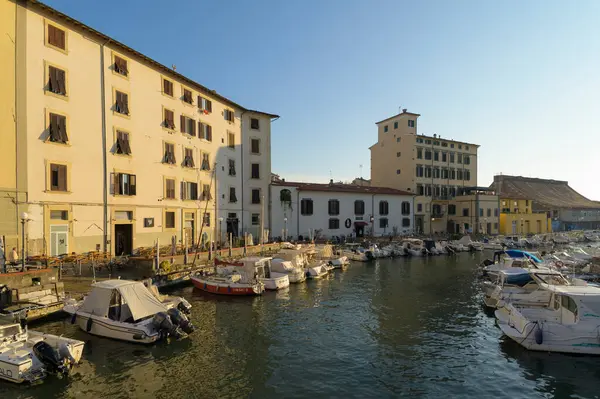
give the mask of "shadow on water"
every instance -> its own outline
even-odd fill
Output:
[[[252,397],[256,398],[353,397],[376,398],[416,397],[592,397],[596,396],[600,373],[596,368],[597,358],[529,352],[504,338],[491,317],[485,314],[481,305],[481,291],[475,267],[486,254],[460,254],[454,257],[404,258],[353,264],[346,272],[337,271],[328,278],[291,286],[282,292],[267,292],[258,298],[214,296],[186,286],[169,293],[187,298],[193,305],[192,321],[199,329],[186,340],[147,346],[136,345],[90,336],[69,323],[68,318],[36,325],[37,330],[81,339],[87,342],[82,363],[68,379],[51,378],[41,385],[29,387],[0,383],[0,398],[81,398],[94,397],[129,398],[146,397],[161,398]]]

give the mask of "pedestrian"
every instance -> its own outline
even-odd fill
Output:
[[[11,251],[8,254],[7,259],[7,263],[11,264],[12,265],[17,265],[19,257],[17,252],[16,247],[13,247]]]

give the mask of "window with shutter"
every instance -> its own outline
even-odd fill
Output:
[[[131,151],[129,141],[129,134],[126,132],[121,131],[117,131],[117,139],[116,144],[115,153],[120,154],[127,155],[131,155]]]
[[[163,163],[174,164],[176,163],[175,153],[174,144],[170,143],[164,143],[164,150]]]
[[[168,199],[175,199],[175,180],[173,179],[165,179],[165,198]]]
[[[228,147],[231,148],[235,148],[235,134],[230,132],[228,134]]]
[[[201,170],[208,171],[210,170],[209,155],[208,153],[203,153],[202,155],[202,159]]]
[[[128,69],[127,60],[115,55],[114,58],[114,64],[113,66],[114,72],[124,76],[128,76]]]
[[[236,189],[235,187],[230,187],[229,198],[229,202],[231,203],[235,203],[237,202]]]
[[[193,149],[186,148],[185,151],[185,155],[183,163],[183,166],[191,168],[194,168],[193,153]]]
[[[260,140],[258,139],[251,139],[251,153],[255,154],[259,154],[260,152]]]
[[[302,199],[301,202],[301,214],[304,215],[312,215],[313,213],[313,203],[312,199]]]
[[[49,66],[48,73],[48,91],[52,92],[52,93],[61,95],[66,96],[66,73],[64,70],[57,68],[53,66]]]
[[[260,204],[261,202],[260,193],[260,189],[252,189],[252,193],[251,200],[252,204]]]
[[[203,215],[203,225],[209,227],[210,227],[210,221],[211,219],[210,214],[209,212],[205,212]]]
[[[259,120],[256,118],[251,118],[251,129],[258,130],[259,128]]]
[[[127,115],[129,115],[129,111],[128,96],[127,94],[119,91],[115,91],[115,95],[116,99],[115,104],[115,111],[120,114]]]
[[[167,95],[172,97],[173,95],[173,82],[170,81],[166,79],[163,79],[163,93]]]
[[[48,24],[48,35],[47,40],[48,44],[49,44],[62,50],[66,50],[66,36],[65,31],[53,25]]]
[[[251,166],[251,178],[255,179],[259,179],[260,177],[260,165],[257,163],[253,163]]]
[[[354,204],[354,211],[355,215],[364,215],[365,210],[365,206],[364,201],[360,200],[356,200]]]
[[[165,212],[165,228],[175,228],[175,212],[170,211],[166,211],[168,212]]]
[[[202,186],[202,200],[204,201],[208,201],[212,200],[212,195],[210,189],[210,185],[206,185],[206,184]]]
[[[230,109],[225,109],[224,112],[224,119],[230,122],[233,122],[234,120],[234,111],[228,110]]]
[[[163,110],[164,114],[164,127],[165,127],[169,129],[175,129],[174,120],[174,112],[171,110],[165,109]]]
[[[50,191],[62,191],[67,192],[67,166],[58,164],[50,164]]]
[[[229,168],[229,175],[232,176],[236,176],[235,160],[231,159],[228,160]]]
[[[52,142],[66,144],[68,143],[68,137],[66,127],[66,116],[56,114],[52,113],[49,113],[49,128],[48,126],[49,133],[48,140]]]
[[[387,201],[380,201],[379,204],[379,214],[382,215],[388,215],[389,211],[389,205]]]
[[[338,215],[339,213],[339,200],[329,200],[328,203],[328,211],[329,215]]]
[[[409,215],[410,213],[410,203],[406,201],[403,201],[401,205],[401,211],[402,215]]]
[[[193,99],[192,92],[189,90],[184,88],[183,91],[183,101],[189,104],[191,104],[193,103]]]

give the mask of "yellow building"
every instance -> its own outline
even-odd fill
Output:
[[[442,214],[449,204],[449,200],[456,197],[461,189],[477,186],[477,157],[478,145],[444,138],[437,135],[427,136],[417,134],[419,114],[411,113],[404,109],[401,113],[376,123],[378,128],[378,142],[370,147],[371,155],[371,185],[389,187],[416,193],[415,226],[416,230],[426,234],[448,232],[447,221]],[[497,230],[492,222],[491,234],[497,234]]]
[[[116,254],[131,253],[134,248],[152,245],[158,239],[165,245],[175,236],[178,242],[189,244],[216,239],[217,227],[240,234],[259,231],[255,219],[267,194],[270,174],[270,124],[275,115],[249,110],[117,41],[37,1],[0,0],[2,66],[3,76],[0,89],[0,139],[4,150],[0,162],[0,228],[11,246],[19,236],[17,230],[21,213],[28,212],[25,227],[28,254],[46,253],[52,255],[101,249]]]
[[[528,199],[506,198],[500,198],[501,207],[500,222],[500,234],[505,235],[516,235],[539,234],[548,233],[552,232],[551,218],[548,218],[546,211],[538,211],[534,212],[532,209],[533,201]]]

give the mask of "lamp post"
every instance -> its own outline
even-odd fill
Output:
[[[223,248],[222,247],[222,227],[223,217],[220,217],[218,218],[219,222],[219,249]]]
[[[521,218],[521,234],[523,237],[524,233],[524,220],[525,219]]]
[[[286,241],[287,241],[287,217],[284,217],[284,229],[283,240]]]
[[[25,271],[25,225],[28,220],[29,222],[28,215],[25,211],[21,214],[22,232],[22,250],[21,259],[22,267],[22,271]]]

